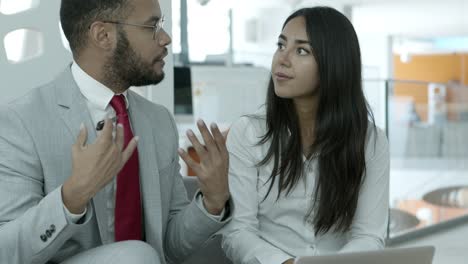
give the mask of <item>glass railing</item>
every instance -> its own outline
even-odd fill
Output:
[[[437,230],[434,227],[443,225],[461,217],[468,215],[468,87],[452,83],[429,83],[425,82],[386,80],[385,85],[387,96],[386,116],[387,134],[389,139],[391,158],[390,181],[390,216],[388,238],[390,239],[420,231]]]

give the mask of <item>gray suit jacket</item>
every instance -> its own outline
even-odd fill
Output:
[[[76,254],[105,243],[109,239],[106,235],[106,199],[103,190],[92,199],[83,223],[79,225],[68,223],[64,213],[61,196],[61,185],[71,174],[71,148],[78,135],[80,124],[84,122],[88,130],[88,143],[95,142],[96,135],[86,103],[76,84],[68,67],[57,79],[46,85],[35,89],[25,96],[7,105],[0,107],[0,262],[12,264],[19,263],[53,263],[60,262]],[[179,170],[179,161],[177,152],[178,138],[176,126],[169,112],[163,107],[152,103],[130,90],[128,94],[130,116],[134,134],[140,137],[138,146],[145,233],[146,241],[161,254],[161,263],[172,262],[181,262],[199,246],[223,226],[231,217],[221,222],[215,221],[203,212],[194,201],[189,203]],[[47,233],[51,236],[45,242],[40,238]],[[45,232],[53,226],[54,232]]]

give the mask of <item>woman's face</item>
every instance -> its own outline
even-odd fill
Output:
[[[282,98],[288,98],[293,99],[314,96],[319,83],[318,66],[312,51],[309,39],[307,35],[305,21],[304,17],[300,16],[292,19],[286,24],[278,40],[278,47],[273,57],[271,71],[276,95]]]

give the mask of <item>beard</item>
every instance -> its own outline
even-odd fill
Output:
[[[154,59],[151,63],[146,62],[143,58],[136,53],[130,45],[126,34],[122,29],[118,29],[117,47],[111,57],[107,61],[104,66],[105,77],[106,83],[115,87],[120,87],[127,89],[131,86],[139,86],[154,85],[160,83],[164,78],[164,72],[158,74],[153,68],[154,64],[158,62],[158,59]]]

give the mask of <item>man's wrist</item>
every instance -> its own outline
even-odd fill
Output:
[[[76,224],[80,223],[80,222],[86,214],[87,212],[87,208],[85,208],[84,212],[81,214],[74,214],[69,211],[63,203],[63,206],[67,220],[68,220],[68,222]]]
[[[226,205],[226,203],[229,199],[229,196],[226,197],[228,198],[220,199],[210,199],[205,196],[204,195],[202,199],[203,203],[203,204],[208,213],[209,213],[212,215],[220,215],[224,209]]]
[[[78,196],[72,195],[75,193],[80,193],[73,191],[73,189],[67,180],[62,187],[62,200],[64,205],[69,212],[73,214],[78,215],[83,214],[86,208],[87,202],[88,204],[89,199],[84,198],[83,195]]]

